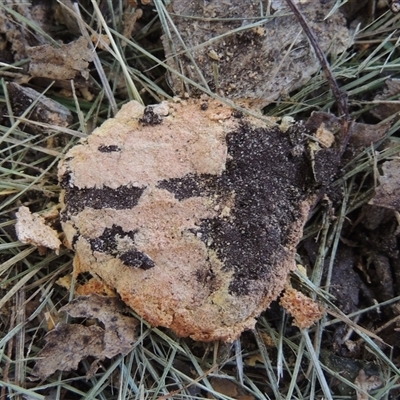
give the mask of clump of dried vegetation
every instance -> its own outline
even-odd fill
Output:
[[[400,59],[398,33],[400,14],[393,14],[385,3],[382,8],[374,8],[375,1],[365,1],[361,11],[352,10],[351,4],[362,2],[331,1],[331,10],[344,6],[351,28],[352,44],[345,52],[329,60],[331,74],[347,96],[350,120],[373,125],[359,134],[359,146],[347,159],[336,179],[311,215],[298,250],[298,268],[291,276],[292,285],[323,305],[324,316],[310,328],[296,328],[291,317],[277,302],[260,318],[254,331],[246,332],[234,344],[214,343],[207,345],[176,337],[169,331],[151,327],[138,317],[137,338],[129,352],[93,363],[91,356],[82,360],[74,370],[58,372],[45,379],[35,379],[34,366],[47,334],[58,324],[71,320],[59,310],[75,296],[75,290],[82,282],[58,280],[71,272],[73,254],[63,246],[58,253],[18,241],[15,233],[16,211],[23,205],[38,213],[59,232],[57,164],[71,147],[119,109],[122,104],[133,99],[146,105],[172,98],[165,71],[174,72],[166,62],[160,38],[170,18],[163,1],[101,1],[99,7],[96,2],[82,1],[78,8],[69,2],[38,2],[32,6],[7,0],[0,5],[0,198],[0,397],[27,399],[188,399],[205,398],[228,399],[308,399],[321,398],[396,399],[400,394],[400,350],[399,346],[400,312],[400,270],[398,238],[400,217],[396,208],[379,207],[381,200],[370,203],[382,173],[388,175],[392,164],[382,164],[397,160],[400,149],[398,134],[399,91],[396,87]],[[268,105],[263,112],[278,118],[306,119],[314,111],[339,112],[322,68],[306,85]],[[89,50],[78,41],[66,46],[79,36],[90,39],[93,47]],[[52,49],[63,47],[64,57],[58,60]],[[198,83],[196,89],[217,96]],[[124,314],[135,316],[133,310],[124,310]],[[42,95],[25,90],[29,86]],[[392,196],[398,195],[395,181]],[[180,75],[189,84],[194,82]]]

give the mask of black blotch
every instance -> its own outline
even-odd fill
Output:
[[[242,111],[238,110],[236,110],[232,112],[232,116],[235,118],[241,119],[241,117],[242,119],[244,115]]]
[[[136,206],[145,188],[121,186],[116,189],[105,187],[101,189],[91,188],[80,189],[75,186],[70,186],[64,186],[65,192],[65,203],[67,207],[64,213],[75,215],[87,207],[95,209],[102,209],[109,208],[117,210],[130,209]]]
[[[62,176],[60,180],[59,179],[60,185],[64,189],[69,186],[70,181],[71,177],[71,173],[69,172],[65,172]]]
[[[72,247],[74,247],[79,238],[79,235],[77,234],[75,234],[72,239],[72,244],[71,242]]]
[[[118,257],[126,266],[140,268],[146,270],[147,270],[154,267],[155,265],[154,261],[147,255],[145,253],[135,250],[130,250],[118,256]]]
[[[314,154],[314,164],[315,178],[318,182],[324,186],[328,186],[330,182],[332,182],[338,173],[339,167],[339,163],[338,152],[334,149],[327,148],[329,149],[322,149]]]
[[[160,181],[157,186],[158,188],[167,190],[174,194],[175,198],[180,201],[192,197],[205,196],[213,193],[217,189],[216,184],[217,183],[215,175],[207,174],[196,175],[194,174],[189,174],[181,178],[174,178],[167,180]]]
[[[239,294],[248,294],[249,282],[268,276],[285,256],[285,247],[288,239],[288,230],[300,215],[299,204],[306,196],[305,187],[314,179],[307,157],[303,154],[297,157],[293,157],[290,135],[283,135],[279,128],[271,129],[260,129],[252,130],[247,127],[243,127],[237,135],[231,135],[228,139],[228,151],[232,158],[227,167],[229,177],[236,188],[236,203],[245,203],[247,207],[236,207],[233,212],[234,218],[240,219],[240,232],[235,231],[235,235],[221,236],[222,243],[232,240],[229,236],[233,237],[233,241],[224,252],[231,261],[230,265],[234,265],[235,277],[230,286],[231,292]],[[240,256],[244,263],[235,262]]]
[[[119,146],[115,145],[102,145],[98,147],[98,151],[103,153],[120,152],[121,150],[121,148]]]
[[[147,106],[144,111],[143,117],[138,121],[143,125],[150,125],[152,126],[157,125],[162,123],[162,117],[158,114],[154,112],[153,107],[149,106]]]
[[[91,247],[92,251],[96,251],[112,255],[118,255],[117,247],[118,243],[117,238],[121,238],[128,237],[134,242],[134,236],[137,231],[133,231],[125,232],[121,227],[114,224],[111,228],[105,228],[102,234],[98,238],[92,239],[88,239]]]
[[[202,221],[201,228],[205,237],[210,236],[212,240],[211,247],[215,247],[220,259],[225,260],[226,269],[234,270],[234,278],[229,287],[230,292],[237,295],[244,295],[249,293],[252,282],[261,279],[267,279],[269,275],[274,273],[274,268],[285,255],[284,247],[288,239],[288,231],[300,214],[299,205],[302,199],[306,197],[306,183],[313,179],[311,169],[305,154],[294,158],[291,152],[292,146],[288,135],[283,134],[279,128],[255,129],[242,125],[238,132],[228,134],[227,141],[230,158],[220,179],[219,185],[235,192],[235,204],[231,211],[231,218],[222,220],[218,218]]]
[[[155,264],[148,255],[137,250],[134,244],[135,235],[137,231],[124,231],[121,226],[114,225],[110,228],[105,228],[101,236],[94,239],[87,239],[93,252],[99,252],[108,254],[121,260],[126,266],[140,268],[146,270],[154,267]],[[122,252],[122,253],[118,251],[118,240],[127,237],[132,240],[132,247],[130,250]]]

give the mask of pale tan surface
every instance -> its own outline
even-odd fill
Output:
[[[59,239],[57,231],[46,225],[44,220],[41,216],[31,213],[28,207],[21,206],[16,214],[17,220],[15,227],[18,238],[22,243],[31,244],[35,246],[47,248],[58,251],[60,247],[61,243]]]
[[[198,105],[184,105],[174,104],[170,106],[172,114],[159,126],[141,126],[138,119],[143,113],[143,107],[134,101],[123,106],[117,118],[108,120],[89,137],[87,141],[88,145],[95,149],[101,145],[116,145],[122,148],[122,152],[103,153],[100,158],[98,152],[86,152],[86,146],[76,146],[68,153],[68,157],[74,157],[68,164],[69,168],[74,171],[71,183],[80,188],[91,187],[101,188],[105,186],[116,188],[122,185],[132,185],[141,187],[157,183],[160,180],[184,176],[189,173],[219,174],[224,170],[226,159],[226,148],[225,139],[226,127],[215,119],[218,117],[217,111],[223,112],[226,108],[222,105],[213,112],[198,113]],[[184,108],[185,112],[174,118],[174,107],[178,109]],[[62,166],[59,174],[63,174],[64,170]],[[118,170],[114,167],[118,162]],[[132,113],[130,118],[125,115]]]

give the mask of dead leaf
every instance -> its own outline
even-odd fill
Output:
[[[37,101],[36,105],[31,111],[29,115],[29,120],[57,126],[66,127],[72,123],[73,119],[72,113],[68,108],[57,102],[43,95],[34,89],[22,86],[14,82],[8,82],[7,87],[14,116],[21,116],[34,101]],[[34,133],[43,133],[43,127],[39,125],[30,124],[29,127]]]
[[[358,390],[357,391],[357,400],[368,400],[369,396],[365,393],[369,393],[372,390],[379,388],[383,383],[382,379],[378,376],[375,375],[368,377],[363,369],[361,369],[356,379],[355,378],[355,383],[358,388],[362,390],[362,392]]]
[[[103,350],[103,355],[109,359],[120,353],[124,355],[130,351],[136,338],[135,331],[138,321],[130,317],[123,315],[122,313],[126,306],[116,298],[97,295],[90,296],[83,296],[79,297],[60,309],[60,312],[65,311],[71,316],[77,318],[96,318],[104,324],[105,330],[104,336],[105,346]]]
[[[384,138],[391,125],[390,123],[372,124],[356,123],[351,124],[351,135],[349,140],[349,144],[354,148],[359,151],[371,146],[371,144],[375,143]]]
[[[28,24],[33,24],[46,31],[45,24],[40,19],[36,13],[32,11],[32,2],[13,2],[2,1],[0,9],[0,35],[2,44],[1,55],[2,60],[9,60],[10,63],[19,61],[27,58],[27,49],[34,44],[44,44],[47,39],[38,33],[32,35],[32,30]],[[7,11],[7,6],[11,7],[17,13],[24,18],[19,18]],[[42,8],[52,7],[51,2],[41,2]]]
[[[61,243],[58,237],[58,232],[45,224],[45,220],[40,216],[30,212],[29,208],[21,206],[16,214],[17,218],[15,229],[19,240],[23,243],[28,244],[32,244],[36,246],[49,248],[54,250],[58,253]]]
[[[122,314],[125,307],[118,299],[94,295],[79,297],[60,309],[73,317],[86,318],[90,319],[95,318],[103,323],[104,328],[97,325],[88,326],[77,324],[69,324],[61,323],[45,336],[46,344],[44,348],[39,354],[32,374],[43,380],[57,371],[69,371],[77,368],[80,361],[89,356],[96,358],[88,374],[93,375],[97,369],[98,361],[106,358],[111,358],[119,354],[125,355],[131,350],[136,338],[135,331],[138,321]]]
[[[28,49],[28,55],[31,59],[29,70],[30,76],[35,77],[46,78],[59,81],[68,81],[74,78],[75,84],[82,76],[86,81],[89,76],[88,64],[93,60],[93,55],[89,48],[85,38],[81,37],[75,41],[67,44],[61,44],[58,48],[51,45],[45,45],[32,47]]]
[[[400,111],[400,102],[397,100],[400,92],[400,79],[394,79],[392,78],[385,81],[386,87],[381,94],[378,95],[374,98],[374,102],[379,103],[371,112],[373,115],[381,120],[385,119]]]
[[[395,160],[388,161],[382,164],[383,175],[379,177],[379,181],[380,185],[376,189],[375,196],[368,202],[371,204],[395,210],[396,211],[400,211],[400,159],[393,159]]]
[[[240,400],[254,400],[253,396],[249,395],[237,384],[228,379],[222,378],[212,378],[211,381],[214,390],[229,397]],[[210,393],[208,393],[207,398],[212,399],[216,398]]]
[[[245,359],[245,363],[247,366],[251,366],[254,367],[258,363],[264,364],[264,359],[260,353],[257,353]]]
[[[334,145],[338,145],[340,142],[342,127],[340,119],[332,114],[323,112],[313,112],[307,122],[307,127],[310,131],[315,132],[315,137],[323,147],[328,148]],[[350,127],[350,132],[349,145],[358,153],[384,137],[391,125],[390,123],[378,124],[366,124],[353,122]]]
[[[93,356],[97,358],[102,357],[102,350],[104,346],[104,330],[98,326],[91,326],[87,327],[82,325],[61,323],[53,330],[46,335],[46,345],[40,353],[32,374],[43,380],[58,370],[67,371],[77,369],[80,361],[88,356]]]

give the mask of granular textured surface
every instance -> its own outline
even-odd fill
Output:
[[[288,7],[285,0],[246,0],[232,0],[228,1],[220,0],[207,1],[199,0],[175,0],[170,3],[168,21],[169,30],[164,33],[163,42],[167,62],[173,70],[218,94],[232,100],[237,104],[244,104],[254,109],[260,109],[281,97],[285,98],[290,92],[304,86],[319,69],[320,65],[308,40],[297,20]],[[330,1],[295,1],[316,36],[321,50],[335,58],[337,54],[345,51],[351,42],[345,19],[338,10],[332,14],[332,5]],[[197,93],[192,87],[183,81],[179,75],[169,72],[170,84],[176,94],[182,96],[187,92],[191,97]]]
[[[59,176],[63,191],[62,223],[67,240],[76,251],[75,272],[88,271],[115,289],[126,303],[153,325],[171,328],[179,335],[205,341],[220,339],[230,341],[236,339],[243,330],[253,328],[257,317],[283,289],[289,272],[293,268],[296,246],[302,235],[302,229],[315,196],[310,188],[314,187],[313,174],[305,148],[303,124],[293,124],[285,133],[279,126],[268,127],[260,120],[237,115],[230,109],[214,101],[205,99],[168,104],[168,115],[159,116],[157,124],[147,124],[144,108],[134,101],[125,105],[115,119],[108,120],[87,139],[69,151],[59,168]]]

